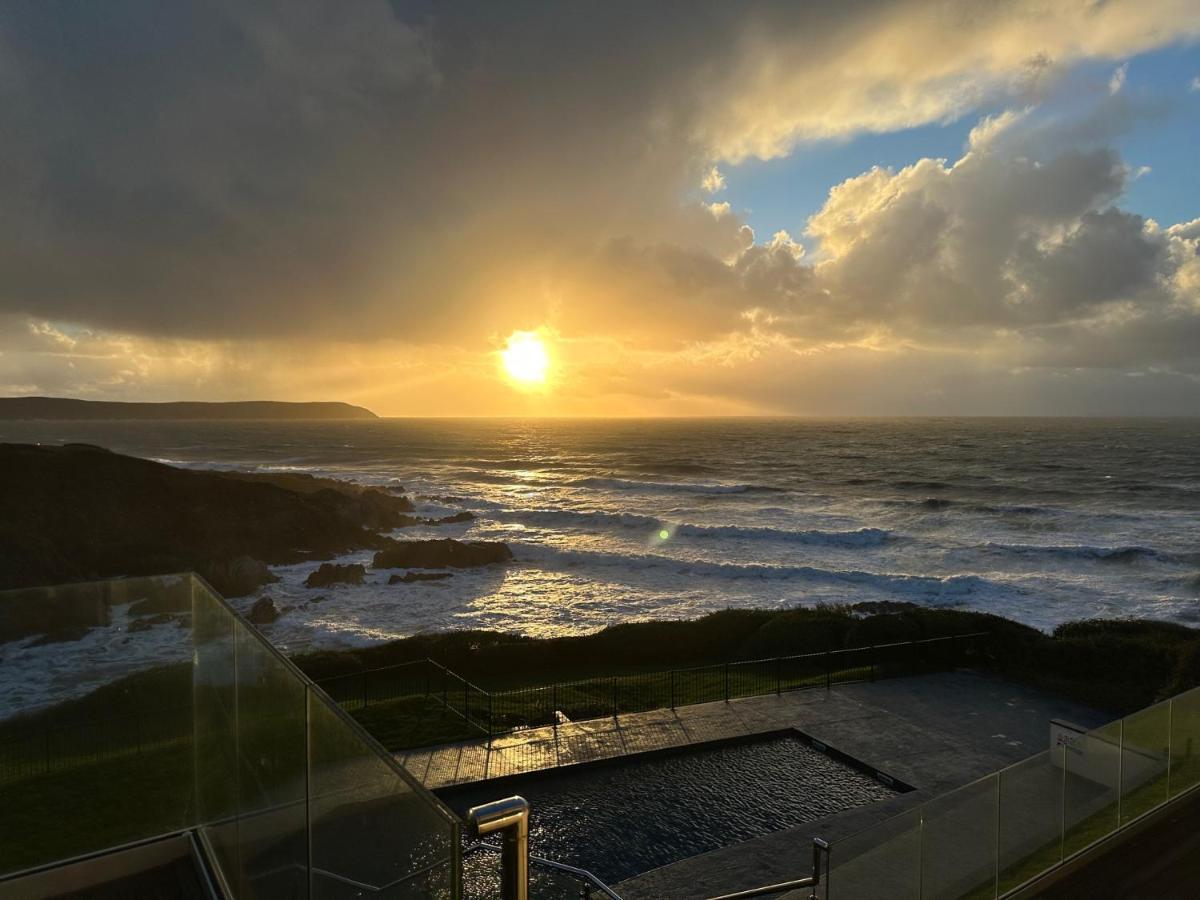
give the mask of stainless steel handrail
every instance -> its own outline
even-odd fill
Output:
[[[743,900],[775,894],[807,887],[816,888],[820,883],[821,860],[822,854],[828,852],[828,842],[816,837],[813,842],[812,875],[801,878],[720,895],[708,900]],[[810,896],[810,900],[817,900],[815,889]]]
[[[719,895],[708,900],[742,900],[774,894],[806,887],[813,887],[818,883],[813,875],[787,882],[779,883],[727,894]]]
[[[588,882],[592,889],[600,892],[611,900],[623,900],[623,898],[597,876],[590,871],[553,860],[530,854],[529,861],[533,864],[565,872]],[[476,851],[488,851],[498,853],[502,852],[502,848],[485,842],[480,842],[467,847],[464,851],[464,857]]]
[[[468,811],[467,820],[473,834],[478,837],[497,832],[501,835],[501,900],[528,900],[529,873],[528,834],[529,803],[521,796],[512,796],[507,798],[473,807]]]

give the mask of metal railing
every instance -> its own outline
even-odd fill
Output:
[[[430,658],[319,680],[321,687],[351,713],[375,705],[398,702],[421,703],[453,713],[481,736],[493,737],[522,730],[608,716],[811,689],[955,667],[977,660],[988,632],[949,636],[648,672],[600,676],[504,690],[486,690]],[[409,749],[402,739],[386,742],[391,750]]]
[[[720,895],[708,900],[744,900],[786,893],[804,888],[813,888],[808,900],[818,900],[817,890],[820,886],[820,876],[824,856],[828,850],[828,844],[820,839],[813,839],[812,874],[801,878],[761,886]]]

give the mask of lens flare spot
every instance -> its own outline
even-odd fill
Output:
[[[670,535],[670,531],[664,528],[658,532],[658,536],[660,540],[665,541],[669,539]]]

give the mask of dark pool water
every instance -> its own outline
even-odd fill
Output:
[[[798,737],[786,736],[641,758],[622,762],[532,774],[497,785],[472,785],[438,792],[461,815],[474,805],[514,794],[524,796],[531,804],[531,853],[584,868],[611,884],[657,867],[750,838],[893,796],[896,792],[859,771],[814,750]]]

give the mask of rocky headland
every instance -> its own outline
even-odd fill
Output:
[[[394,540],[386,534],[398,528],[465,521],[461,515],[444,520],[413,516],[413,503],[401,493],[300,474],[190,471],[81,444],[54,446],[0,444],[0,590],[116,577],[196,571],[227,597],[245,596],[276,580],[269,567],[332,559],[353,551],[376,550],[375,568],[439,568],[481,565],[512,559],[505,544]],[[0,642],[50,629],[68,637],[83,627],[108,624],[105,602],[64,604],[53,612],[31,609],[40,601],[32,593],[27,603],[9,602],[0,613]],[[344,567],[326,565],[314,571],[313,586],[361,580],[362,566],[347,574]],[[135,616],[157,616],[179,610],[151,608],[130,611]]]

